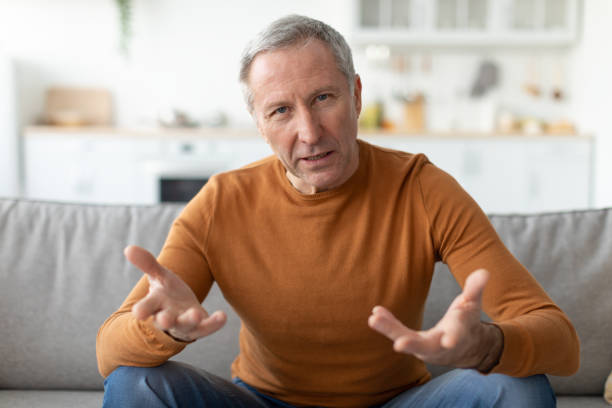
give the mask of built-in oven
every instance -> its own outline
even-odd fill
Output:
[[[232,167],[230,162],[224,161],[212,161],[199,158],[183,158],[174,160],[152,161],[145,163],[145,171],[147,182],[147,190],[148,202],[153,203],[167,203],[171,202],[180,203],[184,203],[190,201],[208,181],[214,174],[228,170]]]
[[[134,193],[139,197],[139,201],[152,204],[164,202],[188,202],[208,181],[212,175],[237,168],[271,154],[270,149],[262,138],[246,137],[228,137],[222,138],[186,139],[164,139],[160,144],[159,153],[155,156],[140,162],[138,177],[143,177],[145,181],[142,185],[138,184],[139,191]]]
[[[203,186],[208,182],[209,178],[207,177],[191,177],[169,176],[159,178],[159,202],[165,203],[170,202],[187,202],[196,195]]]

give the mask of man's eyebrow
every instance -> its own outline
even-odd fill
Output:
[[[315,90],[310,94],[310,98],[314,97],[320,94],[322,94],[328,92],[339,93],[340,87],[339,87],[335,85],[326,85]]]
[[[290,104],[290,102],[286,101],[283,99],[280,99],[276,100],[272,100],[268,102],[265,103],[263,108],[264,112],[266,112],[272,109],[277,107],[286,106]]]
[[[329,85],[326,85],[318,88],[313,91],[309,94],[308,99],[311,99],[316,96],[327,92],[340,93],[340,87],[332,84]],[[277,100],[272,100],[268,102],[264,103],[263,109],[265,113],[273,108],[283,106],[287,106],[292,103],[282,98]]]

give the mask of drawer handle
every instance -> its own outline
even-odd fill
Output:
[[[181,153],[190,154],[194,151],[194,147],[193,144],[189,143],[183,143],[185,144],[181,144],[180,149]]]

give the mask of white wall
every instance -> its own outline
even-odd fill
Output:
[[[123,59],[118,50],[118,19],[114,0],[0,0],[0,49],[15,57],[18,106],[18,127],[34,123],[43,111],[44,92],[47,87],[57,85],[106,87],[113,93],[116,107],[116,124],[129,126],[153,124],[159,112],[169,107],[185,110],[197,120],[203,120],[219,111],[225,112],[233,126],[253,126],[245,109],[237,81],[238,59],[247,41],[273,19],[289,13],[300,13],[324,20],[346,35],[350,42],[356,0],[322,0],[300,1],[260,0],[256,2],[247,0],[202,1],[198,0],[134,0],[132,49],[129,59]],[[503,66],[501,91],[512,106],[528,107],[520,95],[525,73],[525,62],[532,58],[541,66],[568,65],[569,97],[560,114],[578,122],[580,132],[595,134],[598,142],[595,167],[596,181],[595,203],[600,206],[612,204],[612,183],[607,180],[612,171],[612,124],[607,117],[612,95],[612,59],[609,41],[612,36],[612,0],[585,0],[582,39],[574,50],[544,53],[540,52],[474,52],[470,55],[434,55],[433,72],[442,76],[416,76],[408,81],[376,72],[360,56],[361,51],[355,49],[357,69],[363,76],[365,101],[374,99],[380,90],[390,94],[399,86],[430,89],[430,101],[439,109],[430,116],[440,130],[453,121],[444,115],[467,116],[448,100],[468,88],[481,58],[492,57]],[[540,76],[545,79],[549,75],[544,71]],[[420,54],[413,59],[416,66]]]
[[[612,70],[612,26],[610,22],[612,18],[612,1],[606,0],[584,0],[582,36],[580,43],[575,49],[572,58],[572,68],[573,110],[582,127],[581,131],[594,135],[596,139],[596,144],[594,168],[595,174],[595,206],[612,206]]]
[[[244,108],[237,78],[239,56],[247,41],[273,19],[289,13],[300,13],[324,20],[342,32],[351,41],[356,0],[317,0],[294,2],[275,0],[229,0],[214,3],[195,0],[135,0],[132,49],[129,59],[123,59],[118,52],[117,11],[112,0],[56,0],[51,4],[44,0],[26,0],[18,2],[0,0],[0,42],[18,58],[18,89],[23,108],[20,125],[32,123],[42,113],[44,89],[52,85],[95,85],[109,88],[114,94],[117,114],[116,122],[121,125],[152,124],[160,110],[175,107],[185,110],[197,119],[204,119],[220,111],[226,112],[233,125],[253,125]],[[356,68],[362,75],[365,102],[371,101],[382,95],[390,101],[392,92],[399,90],[427,91],[430,111],[428,119],[434,130],[448,130],[450,119],[443,117],[449,112],[460,119],[466,116],[465,112],[454,112],[457,96],[469,90],[479,64],[483,58],[491,58],[501,64],[503,103],[524,109],[530,103],[520,91],[525,78],[525,64],[532,60],[539,66],[547,67],[567,64],[567,52],[550,51],[502,52],[487,50],[471,50],[445,54],[418,51],[411,56],[413,75],[400,77],[388,68],[381,70],[369,66],[361,49],[354,47]],[[421,75],[416,72],[424,55],[432,58],[432,75]],[[551,69],[543,68],[540,76],[544,79],[550,76]],[[470,127],[469,123],[457,127]]]
[[[17,134],[16,119],[14,81],[14,73],[13,64],[11,60],[0,52],[0,197],[14,197],[19,195],[18,186]]]
[[[31,123],[42,113],[44,89],[52,85],[92,85],[110,88],[115,97],[116,123],[125,125],[152,124],[160,110],[172,107],[183,109],[197,119],[204,119],[218,111],[225,111],[232,123],[251,125],[251,120],[245,110],[237,81],[239,56],[247,41],[275,18],[291,13],[305,14],[325,20],[341,31],[348,33],[352,19],[352,0],[293,2],[270,0],[249,1],[243,0],[206,1],[194,0],[134,0],[132,49],[129,59],[124,59],[118,51],[117,11],[112,0],[26,0],[22,1],[0,0],[0,45],[16,56],[18,65],[18,86],[23,110],[20,125]]]

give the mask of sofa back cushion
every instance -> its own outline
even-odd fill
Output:
[[[97,372],[95,352],[95,340],[97,329],[108,315],[117,307],[141,275],[124,261],[121,250],[129,243],[139,244],[155,252],[160,250],[170,224],[180,210],[180,206],[163,206],[141,207],[81,205],[5,200],[0,200],[0,294],[1,326],[0,356],[3,362],[0,366],[0,388],[77,389],[101,389],[103,380]]]
[[[95,352],[95,336],[100,325],[120,304],[142,274],[121,255],[125,246],[136,243],[158,254],[173,221],[183,207],[179,205],[139,206],[66,204],[10,200],[0,200],[0,309],[2,313],[0,351],[0,388],[41,389],[102,389],[102,379],[97,372]],[[572,319],[582,340],[582,366],[577,375],[569,378],[552,377],[552,382],[557,392],[564,394],[600,393],[612,363],[612,351],[608,348],[612,305],[612,285],[608,277],[612,272],[612,210],[589,211],[534,215],[491,216],[491,220],[509,249],[528,267],[551,296]],[[215,285],[203,305],[210,311],[222,309],[228,313],[228,323],[222,330],[189,346],[175,358],[201,367],[221,376],[229,377],[229,367],[238,350],[239,319],[227,305]],[[433,325],[442,315],[460,288],[441,263],[436,269],[426,309],[425,328]],[[445,370],[440,367],[431,367],[435,374]]]

